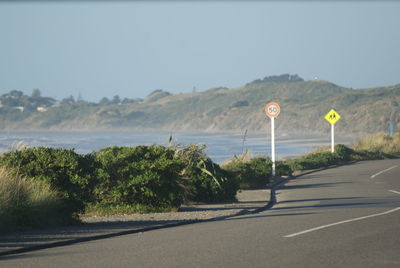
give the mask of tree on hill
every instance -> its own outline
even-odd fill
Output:
[[[71,94],[70,97],[66,98],[63,98],[60,103],[62,105],[70,105],[75,103],[76,102],[74,97]]]
[[[13,90],[8,93],[4,94],[0,97],[0,99],[2,106],[7,107],[12,107],[23,106],[24,101],[24,95],[22,91],[14,90]]]
[[[23,110],[32,111],[36,110],[38,106],[39,107],[49,107],[55,104],[56,100],[52,98],[48,97],[42,97],[39,89],[35,89],[32,94],[32,96],[25,95],[22,91],[14,90],[0,96],[0,100],[3,107],[8,108],[23,107]]]
[[[114,104],[120,104],[121,102],[121,97],[120,99],[119,95],[115,95],[112,100],[111,103]]]
[[[255,80],[252,82],[247,84],[247,85],[261,83],[269,83],[267,82],[274,83],[287,83],[298,82],[302,82],[305,80],[296,74],[292,75],[288,74],[281,74],[283,75],[273,76],[268,76],[263,79],[259,79]]]
[[[107,97],[103,97],[99,102],[100,105],[107,105],[111,104],[111,102]]]
[[[147,102],[153,102],[165,97],[169,96],[173,95],[172,94],[166,91],[161,90],[163,89],[158,89],[156,90],[155,90],[148,95],[146,99]]]
[[[35,88],[36,89],[33,89],[31,96],[32,98],[36,99],[41,98],[41,91],[39,89]]]

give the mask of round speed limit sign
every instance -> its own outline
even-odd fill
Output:
[[[265,106],[265,112],[268,117],[273,118],[277,117],[280,113],[280,107],[277,103],[273,102],[269,103]]]

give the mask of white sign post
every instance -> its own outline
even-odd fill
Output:
[[[331,152],[334,153],[334,124],[342,117],[333,109],[332,109],[325,115],[325,119],[331,124]]]
[[[267,116],[271,119],[271,150],[272,170],[272,176],[274,177],[276,174],[275,155],[275,126],[274,120],[280,113],[280,107],[277,103],[271,102],[272,103],[268,103],[265,107],[265,112]]]
[[[331,152],[334,153],[334,146],[335,142],[334,135],[334,124],[331,124]]]

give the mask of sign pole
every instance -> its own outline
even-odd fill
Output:
[[[334,124],[331,124],[331,152],[334,153]]]
[[[276,174],[275,157],[275,130],[274,117],[271,117],[271,147],[272,165],[272,175],[274,178]]]
[[[331,152],[334,153],[334,142],[335,144],[334,137],[334,124],[342,117],[333,109],[332,109],[325,115],[325,119],[331,124]]]
[[[265,112],[267,116],[271,119],[271,150],[272,170],[272,177],[276,177],[276,172],[275,153],[275,124],[274,120],[280,113],[280,107],[277,103],[273,102],[269,103],[265,106]]]

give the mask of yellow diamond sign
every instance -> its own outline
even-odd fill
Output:
[[[342,117],[333,109],[331,109],[325,116],[325,118],[329,123],[333,125],[334,124]]]

